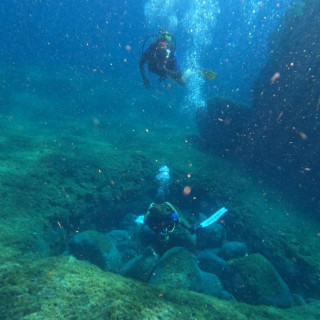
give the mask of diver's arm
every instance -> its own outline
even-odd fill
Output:
[[[141,58],[139,62],[139,65],[140,73],[142,77],[143,83],[145,87],[145,88],[149,88],[150,84],[150,83],[146,76],[145,71],[144,65],[147,61],[147,54],[144,53]]]
[[[185,229],[192,233],[195,233],[193,232],[194,228],[194,227],[189,224],[184,218],[180,217],[179,220],[179,224]]]

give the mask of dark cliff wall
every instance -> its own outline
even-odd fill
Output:
[[[262,70],[253,88],[253,99],[255,126],[252,126],[253,136],[253,149],[256,156],[269,160],[272,166],[280,168],[288,183],[292,183],[316,197],[320,187],[320,113],[320,5],[319,1],[310,0],[297,2],[296,6],[289,10],[280,28],[274,32],[269,42],[270,48],[270,58]]]
[[[230,103],[222,103],[218,99],[208,102],[208,108],[200,113],[198,117],[199,133],[209,146],[220,152],[253,164],[260,169],[274,173],[286,185],[299,190],[315,203],[318,211],[320,207],[320,190],[320,1],[316,0],[308,1],[297,1],[295,6],[289,10],[281,25],[272,35],[269,40],[270,52],[270,58],[261,71],[252,89],[252,102],[253,108],[249,117],[247,109],[240,111],[232,106],[233,114],[232,121],[233,131],[230,130],[230,121],[226,121],[224,115]],[[223,136],[223,140],[216,138]],[[217,119],[220,114],[220,123]]]

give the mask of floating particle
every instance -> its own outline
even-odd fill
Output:
[[[94,125],[97,126],[101,125],[100,124],[100,123],[99,119],[98,119],[94,117],[92,120]]]
[[[280,76],[280,74],[281,73],[278,72],[274,73],[274,74],[271,78],[271,80],[270,78],[271,82],[273,82],[277,80]]]
[[[280,120],[281,119],[283,115],[283,111],[281,111],[278,116],[277,119],[278,120]]]
[[[190,186],[186,186],[183,190],[183,195],[188,196],[191,192],[191,187]]]
[[[125,48],[127,51],[131,51],[132,47],[130,45],[126,45]]]
[[[307,135],[303,132],[299,131],[301,132],[298,132],[300,136],[303,140],[306,140],[307,139]]]

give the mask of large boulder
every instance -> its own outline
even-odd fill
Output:
[[[228,268],[228,263],[224,260],[218,256],[216,254],[216,250],[202,250],[197,257],[198,259],[198,264],[201,270],[214,274],[218,276],[222,274],[223,271],[227,268]]]
[[[161,258],[154,269],[149,282],[151,284],[163,286],[167,288],[189,290],[199,292],[226,299],[230,299],[230,295],[224,291],[220,280],[216,275],[201,271],[193,254],[184,248],[179,247],[175,247],[166,252]]]
[[[246,244],[242,242],[235,241],[231,241],[223,244],[221,248],[220,247],[217,253],[217,255],[225,260],[228,260],[245,256],[247,254],[248,250]]]
[[[134,258],[126,263],[122,268],[120,273],[125,276],[145,282],[148,282],[149,279],[158,259],[158,255],[155,252],[151,247],[147,247],[141,254],[139,254]]]
[[[102,270],[115,272],[118,273],[122,266],[122,259],[121,255],[116,246],[112,238],[105,234],[93,230],[89,230],[75,235],[72,243],[70,243],[69,250],[74,256],[80,260],[85,260],[100,267]]]
[[[199,291],[201,287],[201,271],[197,265],[196,261],[192,253],[185,249],[181,247],[175,247],[166,252],[161,258],[158,262],[155,268],[149,281],[150,284],[161,285],[172,288],[190,290],[195,291]]]
[[[91,230],[89,230],[75,235],[73,241],[70,245],[70,252],[77,258],[81,260],[85,260],[100,267],[103,271],[110,271],[116,273],[142,281],[147,282],[158,258],[158,256],[153,249],[149,246],[144,249],[139,248],[135,243],[137,243],[136,239],[132,240],[135,235],[123,230],[114,230],[106,234]]]
[[[196,231],[196,247],[201,250],[220,247],[223,243],[226,237],[226,232],[224,227],[220,224],[216,223],[217,224],[212,224],[204,228],[198,228]]]
[[[222,278],[224,286],[240,301],[257,305],[272,305],[284,308],[292,306],[293,300],[288,287],[269,261],[266,258],[259,254],[253,254],[239,259],[235,259],[230,262],[230,269],[228,269]]]

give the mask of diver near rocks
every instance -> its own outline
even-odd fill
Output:
[[[186,70],[183,74],[179,67],[176,50],[176,43],[172,34],[161,28],[158,35],[152,35],[146,38],[143,44],[142,51],[142,55],[139,62],[139,67],[145,89],[150,87],[150,82],[146,75],[144,65],[147,64],[149,71],[160,76],[158,80],[160,83],[169,77],[181,85],[185,85],[192,72],[191,69]],[[198,72],[201,76],[208,80],[214,80],[218,75],[212,71],[197,67],[193,67],[194,71]],[[151,43],[148,49],[144,50],[145,43],[151,38],[156,38],[155,42]]]
[[[164,200],[169,194],[170,169],[166,166],[160,166],[159,173],[156,178],[159,182],[157,197],[158,202],[150,204],[145,215],[140,216],[134,221],[149,228],[144,230],[146,233],[148,229],[152,232],[150,236],[157,252],[161,255],[170,248],[179,246],[186,247],[190,249],[194,249],[196,242],[196,238],[197,230],[207,227],[217,221],[227,210],[227,209],[223,207],[212,215],[207,219],[199,224],[195,225],[191,225],[175,207],[170,203]]]

